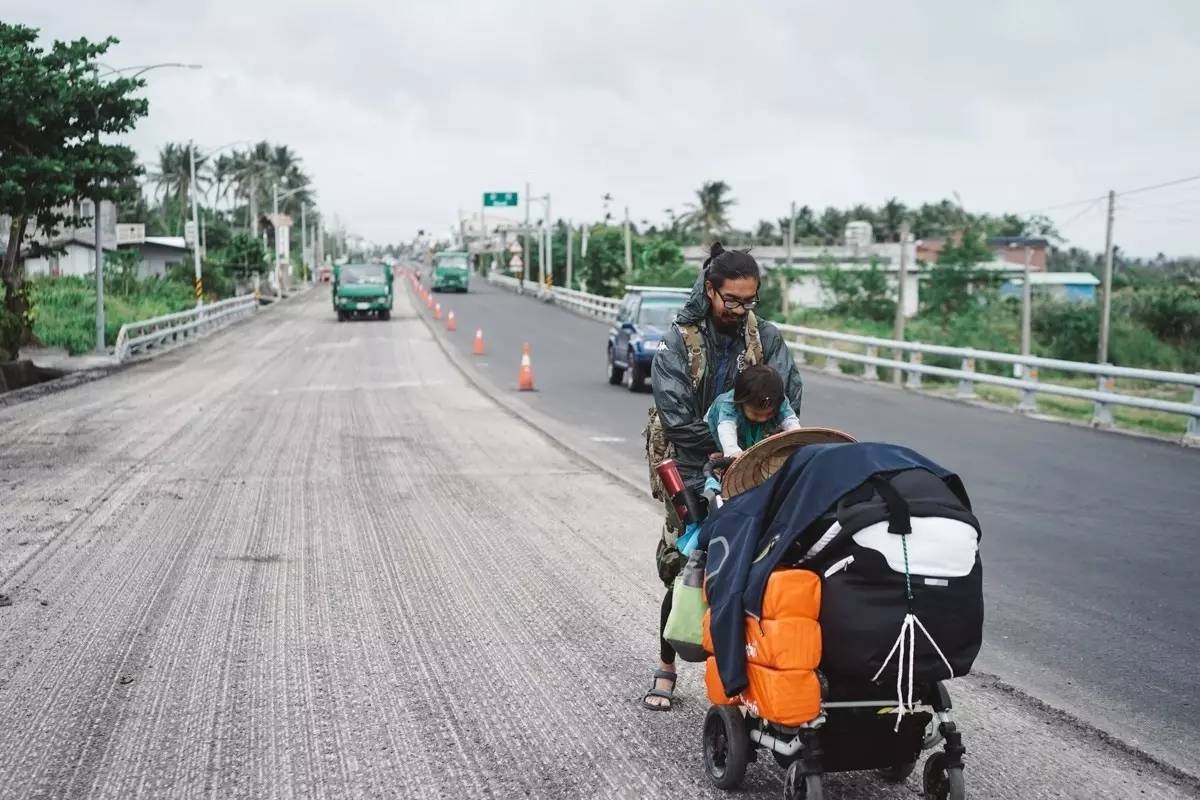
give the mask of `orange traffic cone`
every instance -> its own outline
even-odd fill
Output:
[[[448,312],[447,325],[447,330],[451,332],[456,331],[457,327],[454,313],[452,310]]]
[[[521,391],[534,391],[533,376],[530,355],[530,349],[528,343],[524,343],[523,348],[518,380],[518,389]]]
[[[482,329],[477,329],[475,336],[473,350],[473,355],[485,355],[483,332]]]
[[[440,303],[434,305],[434,319],[440,321],[442,318],[442,311]]]
[[[427,308],[433,309],[434,305],[432,294],[428,293],[427,292],[426,297],[426,302]]]

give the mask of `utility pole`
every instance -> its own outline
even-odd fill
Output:
[[[542,277],[540,292],[545,290],[546,284],[546,276],[549,276],[552,282],[553,276],[553,262],[552,258],[553,244],[553,219],[551,211],[551,196],[549,191],[546,196],[546,214],[545,245],[543,249],[545,254],[544,261],[544,274]]]
[[[1032,300],[1031,277],[1031,265],[1032,251],[1027,241],[1025,248],[1024,272],[1022,302],[1021,355],[1026,356],[1030,355],[1031,349],[1031,310]]]
[[[479,248],[479,260],[478,262],[480,274],[484,274],[485,250],[488,242],[486,220],[486,204],[481,194],[481,206]]]
[[[315,225],[314,260],[318,266],[323,265],[324,261],[324,239],[323,216],[318,214],[316,218]]]
[[[248,200],[248,211],[250,218],[250,225],[252,236],[257,239],[259,234],[258,213],[258,178],[257,173],[252,173],[250,177],[250,192]]]
[[[307,253],[308,244],[307,235],[306,208],[308,203],[301,202],[301,270],[303,272],[308,262]],[[312,283],[312,273],[310,269],[309,274],[309,282]]]
[[[189,154],[190,176],[189,191],[191,202],[191,215],[195,238],[192,244],[194,267],[194,288],[197,308],[203,304],[203,288],[200,247],[196,182],[195,153],[195,144],[189,140]]]
[[[97,192],[93,198],[94,255],[95,261],[94,267],[96,286],[97,303],[95,316],[96,336],[96,352],[102,354],[106,353],[105,330],[104,291],[103,258],[101,232],[101,202]],[[96,108],[97,126],[95,132],[95,141],[98,146],[100,139],[99,120],[99,107]],[[98,66],[93,65],[93,77],[95,81],[99,82],[99,75]]]
[[[790,300],[789,296],[791,284],[791,271],[793,267],[793,250],[795,234],[795,219],[796,213],[795,202],[791,201],[790,208],[789,224],[786,233],[786,262],[785,272],[782,278],[781,304],[785,323],[790,312]]]
[[[523,235],[523,242],[524,252],[521,272],[519,277],[520,285],[523,287],[526,278],[531,266],[529,241],[531,190],[530,185],[527,181],[525,185],[525,221]]]
[[[626,281],[632,281],[632,259],[631,238],[629,210],[626,205],[624,223],[625,269]]]
[[[897,278],[897,300],[895,313],[893,338],[901,342],[904,338],[906,315],[907,253],[910,226],[908,220],[902,220],[900,231],[900,245],[899,266]],[[897,385],[901,384],[902,370],[896,368],[893,372],[893,383]],[[900,352],[896,351],[893,357],[900,361],[901,356]]]
[[[1113,245],[1112,241],[1114,217],[1115,191],[1109,190],[1108,201],[1104,270],[1103,277],[1103,302],[1100,325],[1098,354],[1097,361],[1100,365],[1108,363],[1108,350],[1111,304],[1113,264]]]
[[[573,222],[568,220],[566,243],[566,289],[573,289]]]
[[[277,299],[282,299],[282,276],[279,267],[279,231],[278,218],[279,214],[278,201],[278,183],[272,184],[273,204],[273,210],[272,223],[274,243],[274,251],[273,255],[274,263],[274,271],[277,282]]]

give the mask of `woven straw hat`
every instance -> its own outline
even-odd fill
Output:
[[[728,469],[721,481],[723,496],[727,499],[762,484],[781,467],[794,452],[805,445],[828,443],[852,443],[858,441],[853,437],[836,429],[812,427],[796,429],[776,435],[762,441],[743,452]]]

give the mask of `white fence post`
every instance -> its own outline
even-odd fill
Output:
[[[1193,415],[1188,418],[1187,430],[1183,439],[1183,444],[1193,446],[1200,446],[1200,415]],[[1195,406],[1200,406],[1200,385],[1193,388],[1192,404]]]
[[[1017,410],[1022,413],[1037,413],[1038,409],[1036,394],[1038,390],[1034,387],[1028,387],[1022,390],[1021,399],[1018,405]],[[1023,380],[1036,384],[1038,380],[1038,368],[1035,366],[1028,366],[1023,365]]]
[[[831,356],[827,356],[824,367],[825,372],[837,375],[841,375],[840,362],[836,357]]]
[[[803,365],[807,363],[807,354],[802,350],[795,350],[795,362],[798,364]],[[798,345],[803,346],[806,344],[806,337],[803,335],[798,335],[795,340]]]
[[[1102,428],[1109,428],[1113,426],[1114,420],[1110,403],[1097,400],[1094,403],[1093,417],[1091,423],[1093,427]],[[1114,389],[1115,379],[1104,374],[1097,376],[1097,392],[1112,393]],[[1110,366],[1107,362],[1104,366]]]
[[[973,399],[977,396],[975,390],[974,380],[970,377],[964,376],[959,382],[956,396],[960,399]],[[964,357],[962,360],[961,368],[964,373],[975,373],[975,359],[970,357]]]
[[[877,364],[870,362],[864,366],[863,378],[872,382],[878,380]],[[878,358],[878,348],[873,345],[868,345],[866,349],[867,358],[874,359]]]
[[[908,372],[906,386],[910,389],[921,389],[921,372],[912,370]],[[919,351],[913,351],[910,356],[909,363],[916,366],[921,366],[923,363],[923,354]]]

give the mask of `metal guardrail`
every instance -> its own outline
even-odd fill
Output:
[[[885,339],[782,324],[777,327],[787,336],[796,337],[787,343],[802,364],[808,354],[825,357],[825,371],[841,374],[841,361],[864,364],[863,379],[878,380],[878,366],[894,369],[904,375],[907,388],[920,389],[922,374],[958,381],[956,396],[962,399],[974,399],[976,384],[994,385],[1019,390],[1021,395],[1017,410],[1027,413],[1037,413],[1037,395],[1057,396],[1091,401],[1093,405],[1092,426],[1109,427],[1113,425],[1112,407],[1119,406],[1183,415],[1189,420],[1183,443],[1200,445],[1200,375],[1075,362],[1016,354]],[[1115,381],[1120,378],[1153,383],[1193,387],[1191,404],[1115,392]],[[1092,390],[1039,381],[1039,371],[1043,369],[1096,376],[1097,388]],[[1020,366],[1020,377],[1010,378],[977,371],[978,362],[991,362]],[[926,354],[960,359],[959,369],[923,364]],[[862,353],[809,344],[811,340],[848,343],[864,348]],[[893,358],[880,357],[879,350],[890,350],[895,354]],[[909,353],[908,361],[902,359],[903,353]]]
[[[187,310],[123,325],[119,331],[114,349],[119,363],[153,351],[163,350],[202,336],[237,320],[253,314],[259,308],[259,302],[255,294],[248,294]]]
[[[617,299],[598,296],[576,290],[554,287],[549,290],[555,304],[573,311],[609,321],[615,321],[621,300]]]
[[[975,384],[985,384],[1020,390],[1019,412],[1036,414],[1038,394],[1086,400],[1093,402],[1092,426],[1109,428],[1114,424],[1112,407],[1121,406],[1187,416],[1187,429],[1182,443],[1200,447],[1200,375],[1077,362],[1008,353],[894,340],[777,323],[784,336],[794,338],[786,343],[802,364],[808,355],[825,357],[825,371],[841,375],[841,361],[862,364],[864,380],[878,380],[878,367],[892,368],[904,376],[907,388],[920,389],[922,375],[959,381],[956,396],[961,399],[976,398]],[[524,291],[541,296],[549,295],[555,303],[578,313],[613,321],[620,300],[559,288],[539,292],[537,283],[526,282]],[[1116,379],[1138,380],[1152,383],[1193,387],[1191,404],[1115,392]],[[1091,390],[1039,381],[1040,369],[1095,376],[1098,388]],[[978,362],[1001,363],[1020,367],[1020,377],[1009,378],[977,371]],[[925,354],[960,359],[959,369],[924,364]],[[515,279],[491,273],[490,281],[516,292],[521,284]],[[850,344],[862,347],[863,353],[810,344],[809,340]],[[893,359],[879,356],[881,350],[893,352]]]

